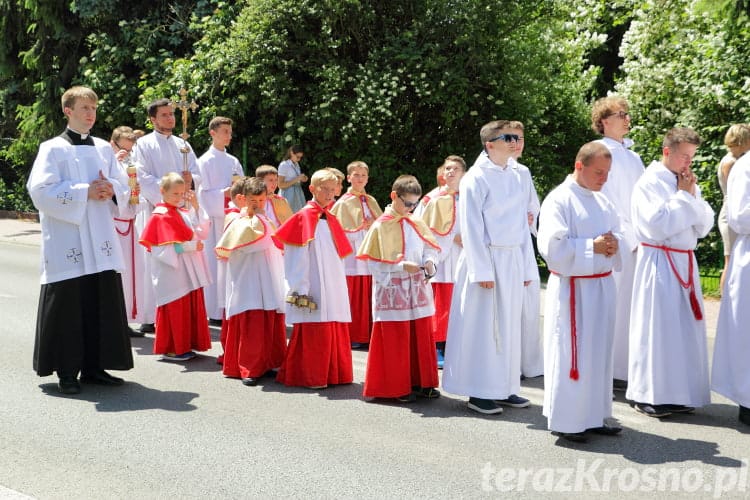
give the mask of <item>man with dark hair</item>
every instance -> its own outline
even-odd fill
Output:
[[[698,266],[693,251],[699,238],[705,236],[714,224],[714,212],[703,198],[695,176],[690,167],[697,148],[701,141],[697,133],[689,128],[670,129],[664,138],[662,160],[652,162],[635,185],[632,200],[632,219],[638,244],[630,322],[629,361],[627,399],[634,401],[636,411],[652,417],[663,417],[673,413],[690,413],[697,407],[710,403],[706,332]]]
[[[200,176],[197,164],[197,159],[192,147],[184,139],[174,136],[173,132],[176,122],[173,102],[166,98],[162,98],[151,102],[146,108],[154,131],[138,139],[135,149],[135,159],[138,163],[138,177],[142,196],[148,201],[149,207],[148,214],[161,200],[160,182],[164,175],[173,172],[180,174],[186,182],[187,189],[197,189],[200,184]],[[154,324],[148,323],[141,326],[141,333],[154,333]],[[146,258],[146,265],[150,274],[150,258]],[[155,304],[148,304],[148,307],[155,307]],[[143,231],[143,226],[138,228]]]
[[[118,243],[110,206],[114,196],[118,204],[127,205],[130,193],[125,174],[121,172],[109,142],[88,135],[96,120],[97,96],[90,88],[74,86],[62,95],[62,110],[68,121],[65,131],[59,136],[41,144],[27,183],[27,189],[39,213],[43,237],[41,288],[37,319],[33,366],[39,376],[46,376],[56,372],[59,379],[58,389],[64,394],[78,394],[81,389],[78,377],[80,371],[80,382],[104,385],[122,385],[124,380],[106,373],[105,369],[127,370],[133,367],[121,280],[118,273],[124,269],[122,253]]]

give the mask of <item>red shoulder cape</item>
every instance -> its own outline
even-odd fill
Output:
[[[141,235],[139,242],[150,251],[152,246],[158,246],[189,241],[193,238],[193,229],[186,224],[177,207],[163,203],[159,203],[155,208]]]
[[[272,238],[279,248],[283,248],[283,244],[299,246],[304,246],[314,239],[318,222],[324,213],[339,256],[343,258],[352,253],[352,248],[339,221],[330,211],[311,200],[300,210],[292,215],[285,223],[281,225]]]

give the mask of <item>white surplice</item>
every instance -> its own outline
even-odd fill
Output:
[[[208,285],[211,281],[204,255],[207,250],[213,252],[213,248],[204,247],[202,251],[197,250],[198,240],[205,240],[209,227],[209,219],[203,210],[199,209],[198,213],[191,207],[188,212],[180,210],[180,214],[187,225],[193,229],[193,238],[189,241],[182,243],[183,252],[178,254],[173,244],[155,246],[151,248],[152,261],[151,274],[155,291],[156,305],[159,307],[174,301],[201,287]]]
[[[675,272],[679,274],[679,279],[686,283],[690,280],[689,266],[692,259],[692,280],[697,301],[704,312],[697,260],[687,253],[664,250],[643,245],[643,243],[687,251],[695,248],[697,239],[706,235],[714,224],[714,212],[706,201],[702,199],[698,185],[695,196],[677,188],[676,175],[658,161],[653,161],[636,184],[632,199],[632,221],[639,243],[634,279],[630,323],[628,389],[626,395],[627,399],[645,404],[673,404],[697,407],[710,403],[710,396],[705,321],[696,319],[691,308],[689,291],[682,287]]]
[[[148,204],[144,197],[139,195],[137,204],[131,204],[129,200],[125,203],[111,204],[118,239],[124,258],[125,268],[121,275],[128,323],[153,323],[155,318],[155,309],[154,294],[150,276],[150,271],[146,266],[146,249],[139,244],[140,234],[150,213]],[[128,164],[120,162],[119,167],[126,176]]]
[[[538,238],[538,247],[551,272],[546,289],[544,339],[545,383],[543,413],[548,419],[548,429],[559,432],[574,433],[602,426],[604,419],[612,416],[612,350],[616,300],[614,279],[611,274],[594,278],[620,266],[619,252],[610,258],[593,252],[593,242],[596,237],[611,231],[621,242],[619,219],[615,208],[603,194],[585,189],[569,176],[565,182],[548,194],[541,208]],[[575,314],[578,380],[571,379],[572,358],[571,303],[570,296],[571,276],[575,277]]]
[[[311,295],[318,308],[312,311],[306,308],[298,307],[287,303],[286,314],[286,321],[291,324],[300,323],[333,322],[351,323],[351,313],[349,305],[348,291],[343,260],[339,256],[326,220],[322,219],[317,222],[314,239],[304,246],[284,245],[284,271],[290,292],[296,292],[300,295]]]
[[[27,183],[29,194],[39,212],[43,238],[41,252],[41,285],[109,270],[124,271],[124,261],[112,217],[111,200],[89,200],[88,191],[91,182],[100,178],[100,171],[112,185],[118,205],[127,204],[129,195],[127,176],[120,169],[109,143],[94,137],[94,146],[82,145],[72,145],[60,136],[41,143]]]
[[[285,307],[285,300],[284,263],[281,251],[276,247],[271,238],[271,234],[275,231],[275,227],[271,221],[263,215],[256,213],[253,217],[259,218],[266,228],[266,234],[256,242],[234,249],[226,262],[226,318],[252,310],[274,310],[279,313],[284,313]],[[241,224],[246,223],[244,217],[233,220],[230,224]]]
[[[503,167],[492,163],[487,155],[482,154],[462,179],[460,184],[458,213],[464,250],[459,260],[448,328],[445,362],[442,381],[444,389],[451,393],[486,399],[503,399],[520,391],[521,325],[521,312],[524,280],[529,280],[537,270],[533,259],[527,213],[527,204],[532,187],[529,178],[521,174],[515,161]],[[484,289],[478,284],[484,281],[494,282],[494,289]]]
[[[742,406],[750,408],[750,335],[747,330],[750,323],[750,257],[750,154],[744,154],[733,166],[728,179],[727,192],[725,203],[727,220],[730,228],[738,234],[733,247],[721,303],[717,327],[712,368],[712,389]]]
[[[224,230],[225,206],[225,196],[223,190],[230,187],[234,175],[244,176],[241,164],[236,157],[212,146],[197,161],[201,182],[198,195],[200,206],[204,208],[210,219],[211,228],[205,242],[207,248],[214,249]],[[203,289],[207,315],[214,319],[221,319],[223,297],[218,288],[225,286],[225,278],[219,283],[216,253],[208,250],[205,255],[209,270],[213,283]]]
[[[631,197],[635,184],[645,171],[644,165],[639,155],[630,149],[634,142],[626,137],[622,143],[606,137],[598,141],[608,148],[612,156],[612,163],[608,178],[601,191],[614,205],[619,215],[623,236],[620,248],[622,265],[621,270],[613,272],[617,293],[617,301],[613,355],[614,362],[613,373],[614,379],[627,380],[628,368],[629,328],[632,289],[638,243],[631,219]]]
[[[401,225],[404,241],[404,255],[403,260],[397,263],[378,262],[373,260],[364,261],[368,264],[372,276],[373,284],[373,302],[372,307],[373,321],[381,322],[394,321],[409,321],[431,316],[435,313],[433,292],[432,288],[421,273],[410,274],[403,267],[404,262],[412,262],[424,267],[427,261],[432,261],[435,265],[438,260],[438,251],[424,241],[413,227],[402,220]],[[390,205],[386,208],[386,213],[393,213]]]

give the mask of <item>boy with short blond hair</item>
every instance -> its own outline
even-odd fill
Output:
[[[211,340],[209,332],[202,288],[210,283],[210,275],[203,254],[204,242],[210,229],[209,218],[199,205],[194,191],[186,189],[186,182],[178,173],[170,172],[160,180],[163,202],[157,205],[141,236],[140,243],[145,246],[152,256],[151,274],[156,294],[156,328],[153,352],[162,355],[162,359],[168,361],[185,361],[196,357],[194,350],[205,351],[211,348]]]
[[[364,398],[395,398],[402,402],[412,402],[418,397],[431,399],[439,397],[436,353],[432,333],[432,316],[434,312],[433,293],[428,281],[436,272],[437,255],[440,249],[430,229],[419,219],[413,218],[411,213],[419,202],[421,188],[415,176],[402,175],[394,182],[390,196],[392,202],[369,230],[357,253],[357,258],[367,261],[373,276],[373,311],[374,321],[363,392]]]
[[[339,221],[327,208],[332,203],[338,181],[332,172],[322,168],[312,175],[310,187],[313,198],[280,227],[273,239],[284,248],[284,270],[288,285],[286,318],[294,326],[286,357],[278,373],[277,380],[286,385],[322,389],[331,384],[347,384],[353,381],[349,328],[351,319],[343,260],[353,250]]]
[[[278,170],[271,165],[264,164],[258,167],[255,172],[256,177],[262,179],[267,189],[267,198],[264,210],[265,214],[278,228],[292,216],[292,210],[288,201],[282,196],[275,193],[278,187]]]
[[[283,259],[279,250],[274,244],[271,237],[277,228],[266,216],[256,210],[264,208],[267,196],[265,183],[257,177],[246,178],[242,185],[246,204],[240,215],[229,223],[215,249],[217,256],[226,261],[226,280],[225,287],[227,328],[223,372],[226,377],[241,378],[243,385],[254,386],[265,373],[280,366],[284,359],[286,348],[286,329],[284,313],[284,298]],[[247,283],[254,283],[248,288]]]
[[[348,191],[336,202],[331,211],[340,221],[348,239],[353,249],[357,249],[364,239],[365,235],[372,224],[383,212],[374,197],[365,193],[365,187],[368,181],[369,169],[368,165],[362,161],[353,161],[347,167],[347,179],[350,184]],[[360,348],[369,343],[372,321],[371,301],[372,289],[372,276],[366,262],[356,259],[355,255],[350,255],[344,260],[345,266],[348,292],[352,314],[352,322],[350,326],[350,336],[353,348]]]

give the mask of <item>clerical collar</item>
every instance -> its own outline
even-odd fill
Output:
[[[65,131],[59,136],[71,144],[76,146],[81,145],[94,146],[93,136],[92,138],[89,133],[83,134],[79,133],[73,130],[68,127],[66,127]]]
[[[159,135],[163,137],[164,139],[168,139],[172,137],[173,134],[171,132],[168,134],[166,134],[158,130],[154,129],[154,132]]]

